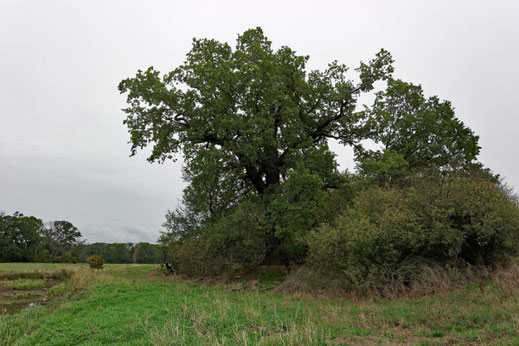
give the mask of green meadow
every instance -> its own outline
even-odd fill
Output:
[[[47,303],[30,307],[12,315],[0,315],[0,345],[94,345],[107,344],[130,345],[279,345],[378,344],[417,344],[421,345],[450,344],[519,344],[519,289],[517,285],[517,266],[512,270],[483,285],[474,285],[446,293],[418,298],[405,298],[389,300],[352,299],[279,293],[275,291],[232,290],[237,284],[213,285],[184,281],[171,276],[164,277],[157,265],[107,265],[101,270],[92,270],[83,265],[0,264],[0,272],[29,271],[73,270],[71,276],[63,280],[52,280],[52,286],[46,288]],[[0,284],[14,281],[4,279]],[[18,279],[27,282],[32,279]]]
[[[37,271],[41,272],[52,271],[63,269],[76,270],[83,267],[87,267],[89,265],[82,263],[78,264],[66,263],[0,263],[0,273],[11,272],[32,272]]]

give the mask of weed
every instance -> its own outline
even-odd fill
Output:
[[[69,285],[64,283],[61,283],[50,288],[47,293],[50,297],[61,296],[65,295],[68,292],[70,292],[70,288],[71,289]]]
[[[63,269],[49,270],[42,270],[20,271],[0,271],[0,280],[12,280],[25,279],[32,280],[43,279],[48,280],[50,279],[60,281],[65,280],[71,277],[74,271],[75,270],[62,268]],[[0,266],[4,266],[1,263]]]
[[[182,327],[178,321],[168,320],[160,329],[156,326],[148,328],[148,325],[144,326],[146,332],[147,340],[150,344],[155,345],[184,345],[186,341],[185,337],[185,333]]]

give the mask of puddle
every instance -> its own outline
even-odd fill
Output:
[[[0,292],[0,315],[7,314],[13,314],[18,312],[28,307],[41,304],[44,300],[44,291],[10,291],[6,292]]]

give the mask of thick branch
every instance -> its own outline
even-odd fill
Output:
[[[260,194],[264,194],[265,190],[265,185],[263,181],[262,177],[258,170],[253,167],[249,166],[245,166],[246,173],[245,177],[246,176],[251,182],[255,188],[259,195]]]
[[[335,115],[327,119],[322,123],[310,134],[314,141],[315,142],[319,141],[322,137],[329,135],[326,131],[326,127],[332,123],[333,123],[339,120],[343,117],[345,116],[345,110],[347,103],[348,102],[344,101],[341,104],[339,112]]]

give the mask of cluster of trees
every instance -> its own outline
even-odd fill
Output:
[[[101,255],[107,263],[161,263],[163,259],[163,251],[161,246],[144,242],[135,244],[129,243],[99,243],[87,244],[81,240],[81,233],[73,224],[67,221],[53,221],[45,223],[40,219],[33,216],[26,216],[16,211],[13,215],[0,214],[0,262],[65,262],[69,263],[84,262],[90,255]]]
[[[150,163],[174,159],[181,153],[184,159],[183,177],[188,183],[180,205],[166,215],[165,231],[158,241],[168,248],[171,260],[178,269],[191,275],[201,275],[222,270],[232,264],[250,266],[265,264],[315,263],[348,273],[351,282],[359,282],[376,272],[373,268],[395,271],[406,259],[422,256],[441,261],[456,259],[486,264],[516,253],[518,247],[519,215],[517,202],[493,174],[476,160],[480,150],[477,136],[457,118],[450,102],[425,96],[421,86],[393,78],[392,56],[383,49],[368,63],[361,63],[352,77],[347,67],[334,61],[323,71],[306,71],[307,56],[301,56],[285,45],[275,51],[259,27],[239,35],[234,50],[229,44],[207,39],[195,39],[184,63],[164,76],[152,67],[120,82],[119,91],[127,94],[126,123],[130,134],[132,155],[144,147],[151,146]],[[328,144],[331,139],[354,149],[357,168],[355,173],[340,173],[335,157]],[[358,106],[359,97],[374,92],[374,103],[370,106]],[[367,150],[366,142],[376,143],[378,150]]]
[[[74,262],[78,260],[74,253],[80,243],[81,232],[71,223],[67,221],[52,221],[46,224],[40,219],[33,216],[26,216],[16,211],[13,215],[6,215],[3,211],[0,215],[0,262],[27,262],[31,261],[44,262]]]
[[[135,243],[98,243],[82,245],[79,251],[79,257],[82,262],[91,255],[98,255],[102,256],[106,263],[162,263],[164,259],[163,249],[162,246],[145,242]]]

